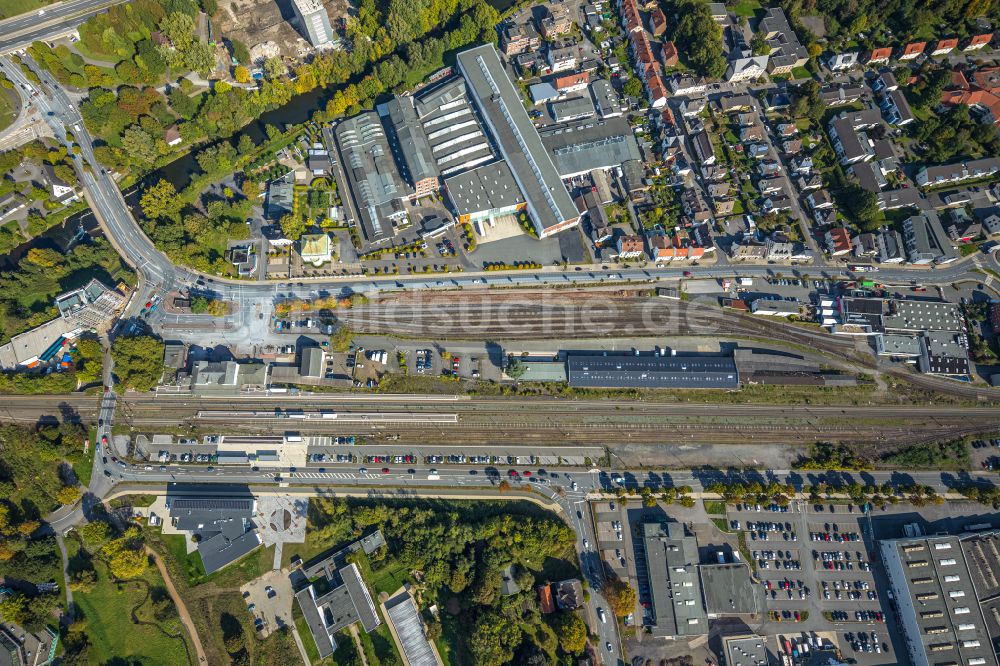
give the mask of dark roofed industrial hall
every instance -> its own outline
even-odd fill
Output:
[[[736,389],[739,384],[738,372],[734,359],[730,357],[665,356],[653,354],[630,355],[626,354],[570,354],[567,358],[568,384],[575,387],[626,388],[683,388]]]

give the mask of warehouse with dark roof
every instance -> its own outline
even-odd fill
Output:
[[[570,354],[567,358],[567,377],[569,385],[575,387],[610,388],[671,388],[734,389],[739,387],[739,376],[735,361],[732,357],[692,356],[666,356],[655,354]]]

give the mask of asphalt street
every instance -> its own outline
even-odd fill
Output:
[[[8,53],[28,46],[34,41],[42,41],[63,35],[74,30],[87,18],[113,5],[119,4],[125,0],[68,0],[0,21],[0,53]]]

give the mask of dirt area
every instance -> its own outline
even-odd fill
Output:
[[[230,0],[219,3],[218,26],[221,34],[241,41],[251,49],[251,57],[264,58],[274,55],[298,57],[310,47],[293,24],[294,14],[290,0]],[[332,0],[324,3],[329,15],[331,24],[336,29],[340,19],[347,16],[349,5],[346,0]]]
[[[719,445],[695,443],[685,444],[658,444],[616,443],[608,446],[615,457],[627,461],[631,465],[646,467],[663,467],[681,469],[688,469],[706,465],[729,466],[749,466],[766,469],[791,469],[792,463],[808,453],[807,445],[763,446],[756,444],[733,444]]]

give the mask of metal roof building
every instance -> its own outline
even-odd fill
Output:
[[[540,239],[573,226],[579,222],[579,214],[548,153],[540,143],[537,131],[527,115],[518,92],[507,76],[494,45],[488,44],[460,52],[457,57],[457,65],[467,84],[471,96],[520,189]]]
[[[675,388],[734,389],[739,386],[738,371],[733,357],[691,357],[646,355],[602,355],[570,354],[567,359],[567,374],[569,386],[578,387],[627,388]]]
[[[639,148],[626,119],[621,116],[599,120],[595,119],[585,120],[545,129],[541,134],[541,141],[552,155],[560,175],[565,179],[585,174],[596,169],[607,169],[617,167],[629,161],[642,159]]]
[[[356,622],[361,622],[366,632],[372,631],[381,624],[369,591],[356,565],[352,563],[337,570],[325,569],[327,585],[332,589],[317,595],[316,585],[312,584],[296,593],[296,599],[316,644],[321,658],[329,657],[336,649],[335,633]]]
[[[995,533],[963,537],[951,536],[920,537],[881,541],[879,547],[892,590],[895,594],[899,620],[905,636],[904,645],[911,663],[917,666],[926,666],[948,662],[976,666],[998,666],[989,625],[981,604],[982,600],[993,599],[1000,588],[997,583],[996,551],[1000,541]]]
[[[422,90],[414,96],[416,109],[435,162],[441,175],[446,176],[494,160],[495,153],[478,116],[469,99],[467,86],[462,78],[456,76]]]
[[[549,104],[551,115],[556,122],[564,122],[587,117],[591,117],[595,115],[595,109],[589,97],[579,96],[557,101],[554,101]]]
[[[397,96],[384,105],[385,116],[392,131],[390,143],[402,176],[415,190],[421,191],[426,180],[435,183],[440,174],[427,137],[420,123],[413,97],[407,96]]]
[[[698,567],[698,550],[696,540],[693,536],[687,536],[681,523],[672,522],[662,523],[657,522],[642,524],[642,535],[646,564],[647,583],[650,591],[651,632],[653,636],[663,637],[704,635],[708,633],[708,619],[702,603],[702,593]]]
[[[211,574],[252,551],[261,544],[261,539],[252,521],[256,505],[255,497],[167,497],[168,515],[174,528],[200,536],[197,547],[206,574]]]
[[[389,620],[393,627],[403,649],[404,661],[411,666],[438,666],[438,661],[425,634],[422,621],[413,599],[407,591],[387,601],[385,605]]]
[[[360,216],[362,229],[368,242],[376,242],[390,239],[394,233],[392,221],[400,212],[392,203],[409,197],[411,190],[402,179],[396,166],[386,134],[375,112],[367,112],[344,120],[337,126],[335,134],[340,150],[350,189]]]
[[[607,79],[596,79],[590,83],[590,93],[593,99],[594,105],[599,116],[603,118],[613,117],[622,115],[623,111],[619,96]]]
[[[507,163],[503,161],[498,161],[450,177],[445,180],[445,189],[456,213],[461,221],[474,221],[488,217],[511,212],[524,205],[525,201]]]

